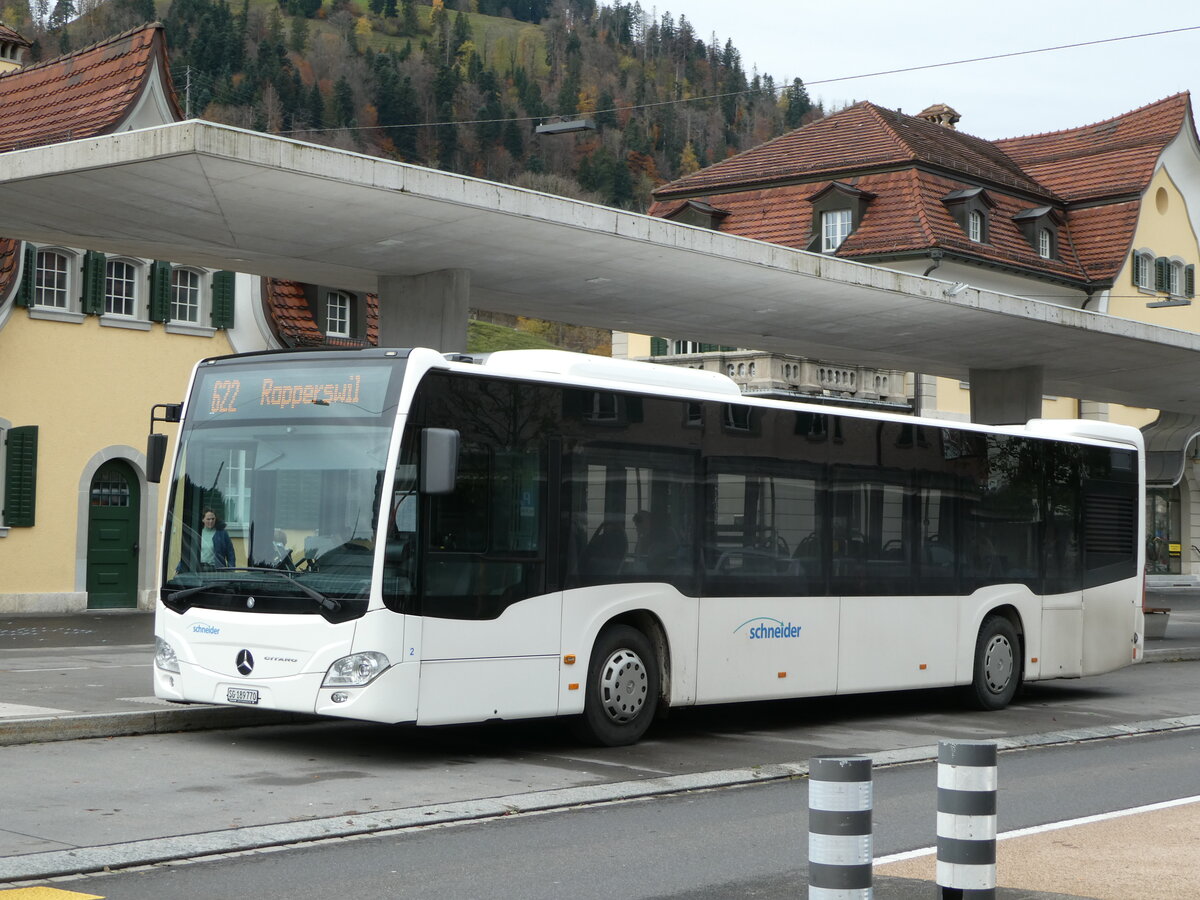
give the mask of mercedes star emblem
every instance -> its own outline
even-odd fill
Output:
[[[240,674],[244,675],[248,675],[252,672],[254,665],[254,660],[252,655],[249,650],[243,649],[238,654],[236,660],[236,667]]]

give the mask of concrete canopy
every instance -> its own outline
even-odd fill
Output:
[[[450,269],[470,270],[470,304],[479,308],[640,333],[686,335],[689,339],[967,379],[969,370],[1042,366],[1045,392],[1200,415],[1200,335],[1051,304],[982,291],[512,187],[199,121],[6,153],[0,184],[5,236],[370,291],[383,279]]]

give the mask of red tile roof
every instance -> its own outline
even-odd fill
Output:
[[[1049,133],[999,140],[994,143],[1035,179],[1069,202],[1142,192],[1148,185],[1159,156],[1186,124],[1191,124],[1189,94],[1184,92],[1096,124]]]
[[[349,347],[362,345],[364,341],[329,337],[321,331],[308,301],[304,283],[278,279],[262,278],[264,305],[273,325],[276,336],[284,346],[291,347],[344,346]],[[366,324],[367,328],[366,343],[378,346],[378,326],[379,318],[377,295],[367,294]]]
[[[990,190],[987,194],[995,204],[990,214],[987,243],[971,241],[951,214],[943,199],[953,191],[973,187],[969,183],[910,168],[854,178],[854,188],[874,194],[858,227],[845,239],[836,256],[868,260],[882,257],[919,254],[936,247],[978,260],[1032,269],[1061,278],[1082,281],[1089,275],[1075,258],[1070,225],[1059,230],[1060,260],[1042,260],[1011,217],[1031,206],[1029,200]],[[811,182],[777,187],[707,195],[704,201],[727,212],[719,230],[800,249],[809,249],[813,236],[813,212],[809,199],[830,182]],[[650,215],[669,217],[682,206],[678,201],[658,201],[650,208]]]
[[[31,42],[14,30],[0,23],[0,41],[15,44],[24,47],[32,47]]]
[[[862,102],[663,186],[654,192],[657,198],[704,193],[723,187],[750,187],[799,180],[814,181],[825,175],[924,164],[970,175],[980,180],[1052,198],[1045,188],[1036,183],[991,142],[866,102]]]
[[[803,249],[812,246],[813,212],[809,199],[836,179],[873,195],[856,227],[837,251],[838,257],[878,260],[942,249],[964,258],[1021,269],[1033,275],[1075,282],[1084,287],[1112,280],[1125,262],[1137,219],[1139,203],[1164,148],[1186,127],[1193,128],[1189,95],[1184,92],[1098,124],[1046,134],[991,142],[863,102],[657,189],[650,214],[674,218],[688,201],[700,201],[726,212],[718,230]],[[991,203],[986,243],[970,241],[944,200],[953,191],[983,187]],[[1013,218],[1035,206],[1049,206],[1064,220],[1058,231],[1058,260],[1041,259]]]
[[[130,113],[152,76],[160,78],[178,120],[183,118],[170,79],[163,26],[154,24],[135,29],[65,56],[0,75],[0,98],[5,112],[0,117],[0,151],[94,136],[117,130]]]
[[[0,238],[0,306],[14,293],[16,286],[16,278],[20,254],[21,242],[14,239]]]

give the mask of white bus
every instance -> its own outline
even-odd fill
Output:
[[[1143,646],[1143,460],[1137,430],[1098,422],[1039,420],[1003,429],[743,396],[722,374],[549,351],[503,351],[479,361],[423,349],[254,353],[206,360],[197,365],[183,413],[164,527],[162,579],[156,618],[155,692],[166,700],[252,706],[391,723],[441,724],[571,715],[587,738],[606,745],[633,743],[664,707],[962,685],[975,704],[992,710],[1007,706],[1022,682],[1103,673],[1139,660]]]

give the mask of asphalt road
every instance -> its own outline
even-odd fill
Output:
[[[456,827],[418,828],[371,837],[83,879],[62,886],[119,900],[171,897],[285,896],[298,900],[342,895],[399,898],[488,898],[492,900],[558,900],[562,898],[756,898],[768,900],[800,897],[807,882],[807,780],[795,779],[748,787],[695,792],[537,815],[501,817]],[[1013,751],[1000,755],[1000,832],[1200,794],[1200,768],[1193,763],[1200,746],[1200,731],[1193,729],[1169,734]],[[876,857],[936,844],[936,766],[924,763],[874,769]],[[930,884],[877,873],[877,897],[932,896]],[[1139,880],[1114,895],[1127,898],[1183,896]],[[1136,820],[1125,820],[1124,841],[1153,840]],[[1124,873],[1104,874],[1105,860],[1097,855],[1093,875],[1101,884]]]

